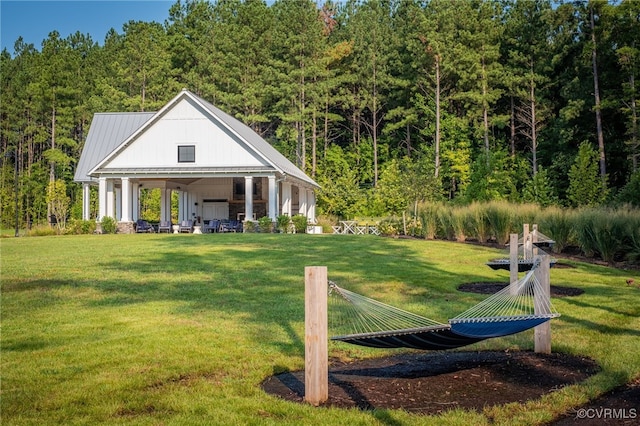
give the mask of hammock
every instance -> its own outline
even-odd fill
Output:
[[[518,242],[517,260],[518,272],[523,272],[530,271],[534,266],[535,260],[538,255],[547,255],[539,246],[537,242],[522,243],[522,238]],[[493,259],[485,264],[495,270],[503,269],[504,270],[510,270],[510,266],[511,262],[509,258],[499,258]],[[553,267],[556,263],[556,258],[550,258],[550,267]]]
[[[331,282],[329,288],[330,300],[332,304],[330,311],[330,319],[332,327],[346,323],[349,327],[348,332],[331,337],[332,340],[376,348],[408,348],[430,350],[452,349],[475,343],[485,339],[510,335],[535,327],[559,315],[552,306],[548,297],[544,298],[541,286],[535,275],[536,263],[529,273],[520,280],[498,292],[444,324],[397,308],[366,297],[342,288]]]

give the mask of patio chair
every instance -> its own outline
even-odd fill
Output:
[[[204,227],[204,233],[208,232],[215,233],[219,232],[220,228],[220,221],[216,219],[213,219],[208,222]]]
[[[171,221],[161,221],[158,227],[158,233],[164,232],[171,233],[172,229],[172,225]]]
[[[191,220],[183,220],[180,225],[179,228],[179,232],[181,233],[185,232],[190,233],[193,231],[193,221]]]
[[[142,219],[138,219],[136,222],[136,232],[139,233],[144,233],[155,232],[155,230],[153,226],[146,221]]]

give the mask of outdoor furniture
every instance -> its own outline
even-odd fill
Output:
[[[142,219],[138,219],[136,222],[136,232],[139,233],[147,233],[151,232],[151,233],[155,232],[155,230],[151,224],[150,224],[146,221]]]
[[[334,234],[341,234],[343,233],[341,225],[332,225],[333,233]]]
[[[227,221],[223,220],[221,226],[221,231],[224,232],[242,232],[242,223],[236,220],[229,220]]]
[[[184,232],[191,233],[193,228],[193,221],[189,220],[183,220],[180,225],[179,228],[179,232],[182,233]]]
[[[203,231],[206,232],[210,232],[215,233],[220,232],[220,220],[216,219],[212,219],[214,220],[209,220],[207,224],[205,224]]]
[[[172,225],[171,221],[161,221],[159,224],[158,229],[158,233],[167,232],[165,233],[170,233],[172,229]]]
[[[356,233],[355,229],[356,221],[350,220],[346,220],[344,221],[340,221],[343,227],[343,233],[346,234],[354,234]]]

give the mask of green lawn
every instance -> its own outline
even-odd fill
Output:
[[[551,269],[551,284],[584,288],[583,296],[553,300],[562,317],[553,321],[553,351],[592,356],[603,370],[584,384],[571,386],[524,405],[514,404],[478,412],[453,411],[439,417],[426,417],[395,410],[362,411],[319,408],[283,401],[264,393],[259,384],[273,373],[304,368],[304,266],[327,265],[330,279],[354,291],[443,322],[486,296],[455,291],[458,284],[473,281],[508,281],[508,271],[494,271],[483,264],[501,252],[477,246],[437,241],[392,239],[369,236],[232,234],[200,235],[146,235],[142,234],[16,238],[1,239],[1,424],[316,424],[530,424],[543,423],[640,374],[640,289],[625,284],[628,277],[640,284],[640,274],[574,262],[575,269]],[[531,331],[514,336],[482,342],[465,349],[532,349]],[[331,342],[329,355],[349,359],[384,356],[398,351],[375,350]]]

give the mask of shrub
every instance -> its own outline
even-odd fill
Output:
[[[285,233],[289,231],[289,226],[291,223],[291,218],[287,215],[279,215],[276,220],[276,229],[278,232]]]
[[[401,228],[401,224],[397,217],[390,217],[381,221],[378,227],[380,234],[386,236],[397,236],[399,233],[399,229]]]
[[[258,219],[258,229],[259,229],[261,233],[271,233],[273,230],[273,223],[270,217],[266,216],[264,216]]]
[[[256,224],[254,221],[248,220],[243,223],[243,232],[248,233],[255,233],[256,231]]]
[[[28,237],[29,236],[50,236],[57,235],[57,230],[48,225],[38,225],[33,227],[27,232]]]
[[[117,229],[117,223],[115,219],[111,217],[107,216],[106,216],[102,218],[101,225],[101,229],[103,234],[115,234]]]
[[[291,220],[295,228],[296,233],[306,233],[307,223],[308,225],[308,218],[304,215],[296,215],[291,218]]]
[[[65,234],[91,234],[95,232],[97,226],[95,220],[87,220],[71,219],[65,229]]]

